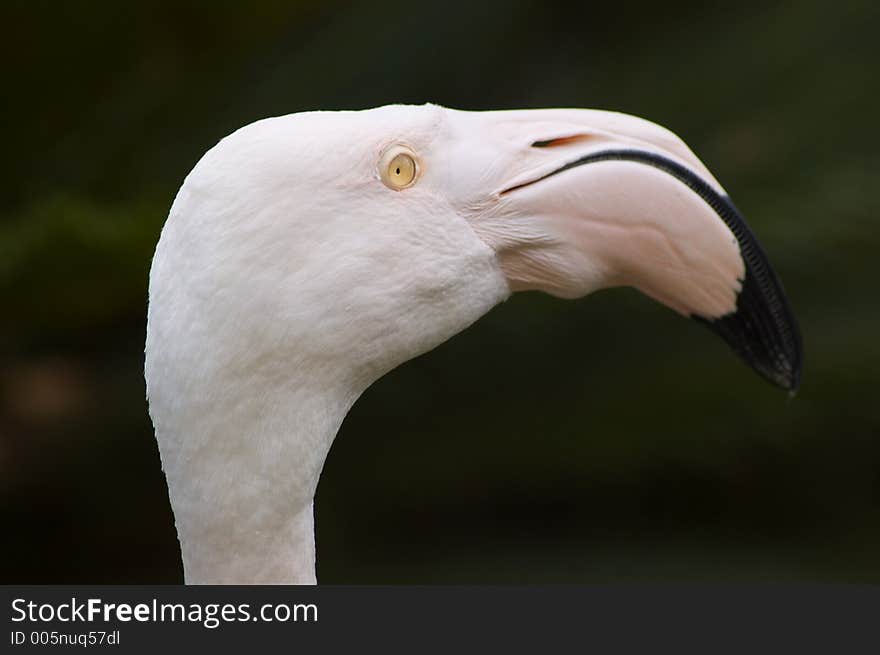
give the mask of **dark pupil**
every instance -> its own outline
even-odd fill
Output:
[[[399,167],[397,168],[396,169],[396,174],[399,175],[400,175],[400,171],[401,172]]]

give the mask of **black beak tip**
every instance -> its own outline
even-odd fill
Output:
[[[793,394],[797,391],[800,385],[803,359],[799,331],[792,315],[788,312],[768,316],[769,312],[751,309],[742,310],[711,325],[712,329],[721,334],[739,356],[761,376],[776,386]],[[766,320],[778,316],[786,316],[781,325],[774,325]],[[776,331],[767,330],[768,325],[774,327]]]
[[[778,326],[773,324],[772,319],[776,317],[768,309],[766,305],[755,307],[746,302],[736,312],[715,320],[698,319],[723,338],[742,359],[761,376],[773,384],[794,394],[800,386],[803,358],[799,332],[795,321],[789,312],[777,314],[787,318]]]
[[[719,318],[700,318],[708,327],[721,336],[740,357],[765,379],[793,394],[800,386],[803,361],[803,351],[801,333],[780,281],[770,265],[767,257],[751,230],[729,198],[724,197],[715,209],[737,238],[746,269],[735,311]]]

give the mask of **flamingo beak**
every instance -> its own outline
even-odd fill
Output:
[[[780,282],[756,236],[722,187],[680,139],[664,128],[628,115],[588,110],[537,110],[516,112],[497,112],[480,128],[494,137],[503,154],[495,156],[493,201],[468,217],[475,231],[495,249],[512,290],[538,289],[565,298],[578,298],[600,288],[630,285],[683,315],[696,319],[724,339],[747,364],[769,381],[789,392],[798,389],[802,366],[802,344],[798,325]]]

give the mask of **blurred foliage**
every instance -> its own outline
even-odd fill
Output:
[[[3,581],[170,582],[180,577],[172,520],[145,404],[141,371],[147,276],[152,249],[177,187],[203,151],[235,128],[262,117],[317,108],[360,108],[395,102],[433,102],[468,109],[556,106],[600,107],[640,114],[678,131],[723,182],[771,254],[802,323],[807,359],[803,389],[789,400],[739,365],[709,333],[628,291],[613,291],[571,304],[531,294],[516,296],[466,332],[373,385],[350,413],[328,461],[318,496],[319,576],[325,582],[677,579],[776,579],[880,581],[880,370],[876,253],[880,247],[877,136],[880,14],[872,2],[675,3],[408,2],[99,2],[6,2],[0,10],[6,79],[4,186],[0,209],[0,431],[0,515],[6,528]]]

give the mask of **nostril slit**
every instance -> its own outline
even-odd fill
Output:
[[[592,139],[594,135],[584,134],[576,134],[567,136],[553,138],[545,140],[539,140],[532,143],[530,147],[539,148],[557,147],[585,141]]]

